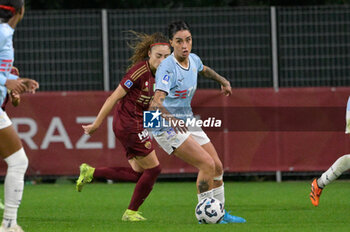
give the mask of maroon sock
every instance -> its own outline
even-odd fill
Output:
[[[94,178],[101,178],[113,180],[118,181],[124,181],[137,182],[142,174],[142,173],[135,172],[131,167],[101,167],[95,169],[94,174],[93,173]]]
[[[138,181],[135,187],[133,195],[130,203],[128,209],[135,211],[137,211],[147,197],[151,191],[156,180],[161,171],[161,169],[160,165],[150,169],[146,169]]]

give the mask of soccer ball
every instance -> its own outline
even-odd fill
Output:
[[[209,197],[202,200],[198,203],[195,209],[195,214],[200,224],[215,224],[220,223],[223,218],[225,213],[224,211],[223,204],[218,200],[214,198]]]

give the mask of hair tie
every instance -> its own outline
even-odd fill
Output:
[[[0,9],[2,9],[6,10],[11,11],[11,12],[14,16],[16,13],[16,9],[13,7],[4,5],[0,5]]]
[[[166,45],[170,47],[170,44],[168,43],[154,43],[150,45],[150,48],[154,47],[152,46],[161,45]]]

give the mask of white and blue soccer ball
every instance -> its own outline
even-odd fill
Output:
[[[209,197],[202,200],[198,203],[195,209],[195,214],[200,224],[216,224],[221,222],[225,214],[223,204],[218,200],[214,198]]]

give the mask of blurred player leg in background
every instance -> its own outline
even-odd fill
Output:
[[[318,206],[319,203],[319,199],[321,195],[323,188],[332,182],[340,176],[341,174],[350,169],[350,154],[347,154],[337,159],[333,165],[317,179],[317,178],[314,179],[311,185],[311,189],[310,198],[311,202],[314,206]]]
[[[327,171],[322,174],[320,178],[315,178],[311,184],[311,192],[309,196],[312,204],[315,206],[319,206],[319,201],[323,188],[330,183],[336,179],[344,172],[350,169],[350,154],[347,154],[337,159],[334,163]],[[347,102],[346,115],[346,124],[345,133],[348,134],[350,133],[350,97],[349,97]]]
[[[0,199],[0,208],[2,211],[5,207],[3,203],[2,199]]]

